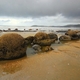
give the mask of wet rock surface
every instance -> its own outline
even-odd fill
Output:
[[[43,52],[47,52],[48,51],[55,50],[50,46],[43,46],[42,49]]]
[[[41,46],[37,44],[33,45],[32,48],[36,51],[40,52],[41,50]]]
[[[64,35],[60,36],[59,40],[62,41],[67,41],[71,40],[71,37],[67,35]]]

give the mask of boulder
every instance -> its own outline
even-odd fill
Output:
[[[53,39],[58,40],[58,36],[54,33],[49,33],[48,35],[50,39]]]
[[[46,39],[42,40],[36,40],[32,43],[40,45],[41,46],[49,46],[56,41],[54,40],[56,39]]]
[[[37,44],[33,45],[32,48],[36,51],[40,52],[41,50],[41,46]]]
[[[71,37],[67,35],[64,35],[60,36],[59,40],[62,41],[67,41],[71,40]]]
[[[51,46],[51,44],[55,42],[57,38],[57,35],[55,34],[51,34],[53,33],[48,34],[43,32],[40,32],[36,33],[34,37],[33,44],[37,44],[41,46],[41,51],[45,51],[43,52],[53,50],[50,46]],[[39,46],[38,45],[38,47],[39,47]]]
[[[79,36],[80,35],[76,34],[71,36],[71,40],[79,40]]]
[[[32,36],[27,36],[29,37],[25,38],[26,45],[28,45],[32,43],[34,39],[34,37]]]
[[[70,29],[64,34],[67,35],[72,36],[77,34],[79,31],[75,30],[70,30]]]
[[[71,40],[76,40],[80,39],[79,36],[80,38],[79,32],[80,34],[80,31],[76,30],[68,30],[65,34],[65,35],[69,35],[71,38]]]
[[[44,46],[43,48],[42,46],[42,51],[45,52],[53,50],[54,49],[50,46]]]
[[[25,39],[20,35],[15,33],[11,33],[9,34],[5,34],[0,37],[0,59],[3,59],[1,60],[6,59],[13,59],[21,57],[25,55],[26,55],[26,54],[27,45],[25,45]]]
[[[47,33],[41,32],[37,32],[39,33],[36,33],[34,37],[36,37],[34,38],[38,40],[49,39],[49,37]]]

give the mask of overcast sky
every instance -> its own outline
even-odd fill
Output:
[[[49,26],[54,25],[56,26],[69,24],[79,24],[80,22],[80,0],[0,0],[0,25],[5,25],[20,26],[24,26],[39,25],[45,25]]]

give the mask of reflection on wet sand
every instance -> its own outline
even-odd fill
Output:
[[[23,61],[22,57],[21,59],[12,60],[8,61],[10,60],[5,61],[1,61],[0,64],[0,76],[3,76],[8,74],[12,74],[16,72],[21,70],[22,68],[21,60],[22,61]],[[26,58],[25,56],[24,58]]]
[[[67,42],[63,42],[60,44],[54,44],[51,46],[55,49],[53,51],[47,52],[42,53],[33,55],[34,56],[28,55],[28,57],[24,57],[19,59],[13,60],[4,61],[0,61],[0,80],[80,80],[80,41],[71,41]],[[30,50],[30,46],[28,49],[27,54],[32,53]]]

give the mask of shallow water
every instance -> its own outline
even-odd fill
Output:
[[[19,59],[14,60],[0,61],[0,80],[80,80],[80,39],[79,41],[75,41],[63,42],[59,44],[57,44],[57,41],[54,45],[53,43],[52,46],[54,49],[55,50],[47,52],[43,52],[40,54],[35,54],[34,49],[33,52],[31,47],[28,47],[27,53],[28,55],[28,57],[24,57]],[[26,35],[25,33],[25,36],[23,32],[24,38]]]

